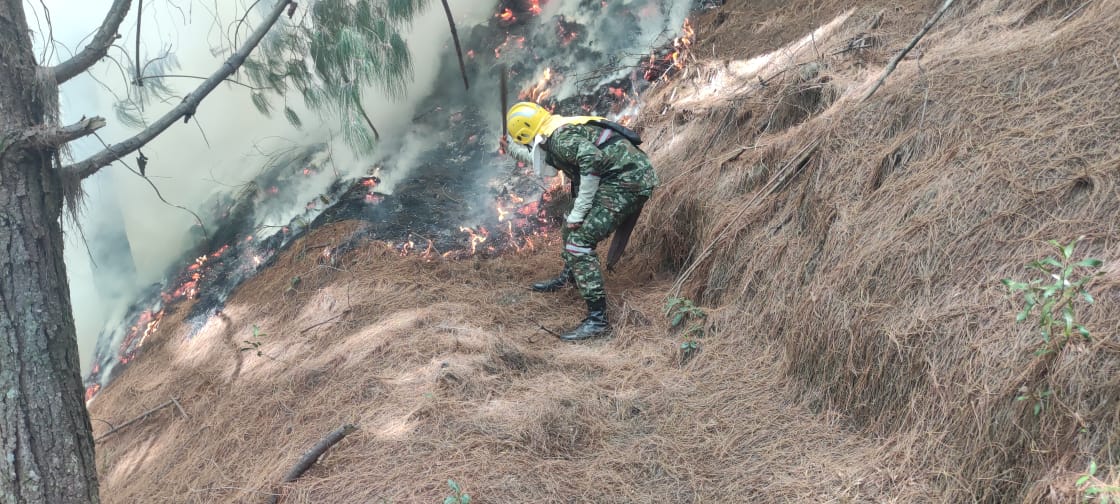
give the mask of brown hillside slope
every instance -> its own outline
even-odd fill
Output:
[[[891,55],[909,39],[893,26],[904,19],[892,10],[857,9],[833,31],[820,33],[799,50],[779,50],[764,68],[730,60],[704,61],[679,85],[646,98],[665,114],[646,118],[646,137],[673,139],[653,146],[668,183],[653,201],[638,242],[652,267],[684,272],[682,293],[721,308],[716,334],[744,348],[778,348],[785,374],[812,407],[840,411],[853,426],[907,448],[897,462],[952,502],[1076,501],[1075,481],[1093,459],[1110,466],[1101,477],[1115,481],[1120,453],[1120,268],[1120,200],[1117,185],[1120,160],[1120,2],[1002,1],[959,2],[869,102],[857,102]],[[1079,319],[1095,332],[1095,339],[1040,358],[1033,355],[1041,339],[1027,324],[1014,325],[1016,307],[999,284],[1003,277],[1031,278],[1022,265],[1050,254],[1046,239],[1068,241],[1085,236],[1077,255],[1104,258],[1106,274],[1090,287],[1099,304],[1083,310]],[[697,54],[705,54],[725,31],[741,30],[719,13],[702,20]],[[1033,415],[1034,400],[1016,401],[1022,390],[1047,395],[1042,414]]]
[[[544,296],[527,291],[525,280],[560,266],[553,252],[474,262],[429,263],[396,255],[375,244],[325,265],[317,252],[300,257],[298,244],[272,267],[242,287],[221,316],[215,316],[193,339],[184,341],[176,319],[165,318],[159,337],[145,347],[145,354],[91,403],[93,417],[118,424],[174,396],[182,402],[189,419],[167,409],[97,444],[105,502],[261,502],[305,450],[342,423],[359,426],[302,479],[284,489],[286,502],[319,503],[384,502],[442,502],[448,477],[462,484],[476,502],[733,502],[865,500],[915,502],[899,495],[929,495],[912,477],[882,464],[884,449],[844,428],[836,415],[815,415],[787,397],[773,350],[714,344],[684,368],[678,365],[677,345],[661,312],[668,281],[630,272],[612,280],[615,335],[609,340],[580,345],[564,344],[536,325],[558,328],[581,317],[581,303],[573,291]],[[304,243],[333,244],[348,231],[346,225],[313,233]],[[236,350],[251,338],[253,324],[262,328],[262,356]],[[284,294],[296,274],[303,278],[298,292]],[[302,330],[336,316],[330,323]],[[98,433],[109,428],[97,420]]]
[[[867,104],[855,103],[894,51],[905,44],[939,2],[731,2],[696,22],[700,36],[687,74],[649,94],[642,126],[665,185],[647,208],[626,269],[609,279],[615,337],[583,345],[561,345],[536,325],[559,328],[582,314],[573,292],[546,297],[525,292],[524,282],[560,266],[555,251],[476,262],[427,263],[386,252],[374,243],[329,265],[295,250],[237,291],[223,317],[213,317],[192,340],[171,313],[141,357],[90,404],[98,433],[174,396],[180,398],[190,418],[165,410],[97,444],[106,502],[261,502],[304,449],[346,421],[360,426],[302,479],[283,488],[286,502],[440,502],[452,477],[479,502],[1072,502],[1080,497],[1073,484],[1090,460],[1120,460],[1120,343],[1117,338],[1117,163],[1120,2],[962,0]],[[1097,338],[1040,360],[1032,355],[1038,337],[1018,325],[998,279],[1026,274],[1021,265],[1046,254],[1046,238],[1087,240],[1078,253],[1104,258],[1109,272],[1090,288],[1099,302],[1080,317]],[[669,330],[661,307],[681,271],[688,271],[681,292],[712,308],[702,352],[683,367],[676,362],[681,336]],[[1054,392],[1041,416],[1015,399],[1021,386]],[[336,243],[350,230],[344,224],[304,239],[307,246]],[[263,356],[236,350],[260,326]],[[286,292],[296,274],[303,279],[297,292]]]

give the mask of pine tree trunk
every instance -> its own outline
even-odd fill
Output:
[[[74,323],[63,256],[63,240],[60,220],[63,200],[62,183],[51,162],[52,152],[13,141],[15,135],[43,122],[49,111],[43,98],[57,93],[57,86],[39,84],[22,0],[0,0],[0,215],[0,504],[98,502],[98,488],[90,421],[84,404]]]

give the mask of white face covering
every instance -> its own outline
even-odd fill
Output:
[[[534,172],[538,177],[555,177],[558,171],[545,163],[545,158],[546,154],[540,146],[546,139],[541,135],[537,135],[534,140],[531,147]]]

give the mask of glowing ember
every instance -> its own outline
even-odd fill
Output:
[[[363,185],[370,188],[376,187],[379,183],[373,178],[369,178],[362,180],[362,185]]]
[[[512,10],[508,8],[506,8],[495,16],[503,22],[512,22],[517,20]]]
[[[467,55],[469,59],[474,59],[476,55],[476,52],[472,49],[467,51]]]
[[[533,15],[540,15],[542,10],[540,4],[540,0],[531,0],[530,3],[529,12]]]

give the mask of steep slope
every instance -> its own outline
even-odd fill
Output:
[[[197,329],[168,314],[142,356],[89,405],[99,434],[175,396],[188,418],[167,407],[97,443],[106,502],[258,502],[278,490],[287,502],[437,502],[448,494],[445,479],[455,479],[479,502],[1029,502],[1079,500],[1075,481],[1093,459],[1105,464],[1120,457],[1120,343],[1117,339],[1117,161],[1120,3],[990,0],[958,3],[869,101],[859,101],[893,53],[906,44],[936,6],[931,2],[730,2],[695,21],[699,37],[683,75],[647,93],[640,125],[665,185],[648,205],[626,266],[608,279],[615,337],[582,345],[563,345],[539,327],[560,329],[582,315],[575,293],[532,295],[523,284],[559,267],[555,249],[488,260],[424,262],[371,243],[346,254],[331,253],[357,226],[342,222],[309,235],[236,292],[225,310]],[[1029,276],[1021,266],[1048,253],[1045,239],[1066,240],[1085,235],[1077,254],[1105,258],[1105,274],[1089,287],[1098,302],[1079,318],[1096,333],[1092,340],[1037,358],[1038,336],[1016,318],[999,279]],[[681,364],[681,335],[663,315],[667,296],[694,298],[710,312],[699,354]],[[344,422],[359,426],[297,483],[275,486],[303,451]],[[1019,394],[1050,390],[1039,416]],[[1097,473],[1101,480],[1118,477],[1108,466]]]
[[[836,417],[816,416],[787,398],[771,352],[712,347],[683,367],[661,308],[669,280],[631,272],[614,279],[615,338],[585,345],[564,344],[538,327],[559,328],[580,318],[580,302],[572,291],[547,296],[528,292],[523,281],[560,266],[552,252],[487,261],[431,262],[402,257],[374,245],[331,262],[319,250],[301,255],[297,245],[272,268],[246,284],[228,307],[188,340],[162,336],[90,406],[94,417],[117,424],[175,396],[190,418],[168,408],[98,443],[106,502],[255,502],[271,491],[300,454],[328,432],[347,422],[359,427],[306,476],[288,487],[286,502],[437,502],[447,495],[446,479],[455,479],[479,502],[669,502],[766,500],[778,497],[826,500],[843,496],[885,499],[888,478],[906,478],[876,465],[877,445],[843,428]],[[306,243],[331,247],[350,231],[343,225],[307,236]],[[296,291],[288,291],[293,275],[303,279]],[[265,334],[253,338],[253,325]]]
[[[1117,138],[1120,133],[1118,3],[975,1],[958,3],[869,101],[860,101],[890,55],[916,32],[920,17],[906,10],[860,8],[798,49],[787,48],[755,62],[708,61],[696,66],[687,81],[647,99],[666,114],[647,118],[647,135],[673,139],[657,150],[668,184],[656,197],[640,241],[652,265],[679,272],[682,293],[723,308],[713,325],[758,328],[747,334],[722,333],[742,346],[780,349],[783,371],[813,408],[840,411],[852,426],[901,446],[898,461],[950,501],[1019,502],[1076,499],[1075,479],[1095,460],[1104,464],[1120,459],[1120,343],[1117,338],[1118,244]],[[1036,278],[1024,265],[1055,253],[1045,240],[1071,241],[1084,236],[1074,258],[1104,258],[1104,274],[1089,287],[1098,304],[1082,304],[1079,318],[1096,336],[1036,357],[1042,342],[1036,327],[1014,324],[1019,305],[1009,300],[1001,278]],[[701,55],[727,31],[742,29],[720,13],[701,23]],[[842,8],[820,10],[811,26],[826,25]],[[1118,472],[1111,467],[1100,474],[1115,481]]]

